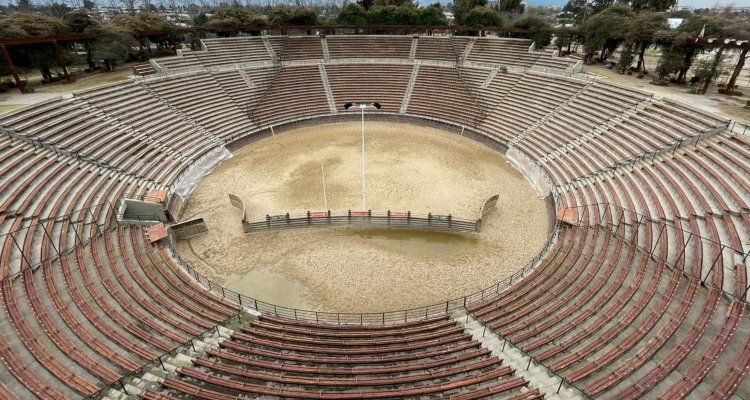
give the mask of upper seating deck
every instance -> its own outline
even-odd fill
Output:
[[[392,36],[388,37],[378,36],[338,36],[334,35],[326,37],[329,54],[332,59],[359,58],[379,58],[408,59],[410,54],[412,39],[410,36]]]

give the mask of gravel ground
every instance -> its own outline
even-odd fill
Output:
[[[518,270],[537,254],[547,238],[545,203],[537,198],[524,177],[509,165],[501,155],[470,140],[435,129],[405,124],[373,122],[366,124],[366,208],[376,211],[411,211],[417,214],[451,214],[456,218],[475,219],[484,199],[499,192],[500,198],[490,217],[485,219],[482,233],[464,234],[352,229],[305,229],[245,234],[242,230],[238,211],[230,205],[227,194],[234,193],[244,200],[250,220],[263,218],[266,214],[299,213],[324,210],[322,169],[324,165],[328,208],[338,212],[361,209],[361,132],[359,123],[338,123],[306,128],[267,139],[240,150],[202,180],[185,205],[181,219],[204,217],[210,232],[180,243],[181,255],[205,275],[235,291],[277,305],[323,311],[355,312],[384,311],[423,306],[459,297],[491,285]]]

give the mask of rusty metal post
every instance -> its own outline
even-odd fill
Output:
[[[70,81],[70,76],[69,74],[66,66],[63,59],[62,52],[57,41],[53,41],[52,43],[55,49],[56,54],[57,58],[58,64],[63,71],[66,81]]]
[[[5,58],[10,71],[21,93],[24,94],[27,92],[25,87],[18,74],[18,73],[13,64],[10,56],[5,45],[0,45],[0,50],[4,58]]]

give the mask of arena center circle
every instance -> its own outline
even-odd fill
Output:
[[[499,193],[498,203],[483,222],[482,233],[457,233],[348,228],[312,228],[243,233],[239,212],[229,202],[228,193],[237,194],[245,203],[249,220],[263,219],[267,214],[299,214],[327,209],[337,212],[362,209],[361,126],[359,122],[321,122],[267,138],[241,148],[202,180],[183,206],[179,220],[202,217],[210,231],[177,244],[182,258],[192,264],[200,273],[231,290],[262,301],[286,307],[331,312],[375,312],[419,307],[441,302],[481,290],[509,276],[535,257],[548,239],[547,208],[523,176],[500,153],[470,139],[434,127],[402,122],[365,121],[366,208],[374,211],[450,214],[457,218],[475,219],[485,198]]]

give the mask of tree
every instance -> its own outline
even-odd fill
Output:
[[[698,37],[702,31],[705,37],[720,38],[725,36],[727,32],[725,28],[729,26],[729,22],[725,18],[716,16],[710,16],[694,15],[686,20],[677,28],[677,32],[690,37]],[[677,77],[678,82],[684,82],[696,56],[704,51],[703,47],[688,44],[686,45],[680,45],[677,51],[685,55],[683,65]]]
[[[427,7],[421,8],[419,11],[419,16],[422,25],[431,26],[448,26],[448,21],[445,16],[439,3],[435,3]]]
[[[372,5],[375,6],[394,6],[399,7],[405,5],[411,5],[413,6],[412,0],[374,0]]]
[[[563,52],[563,47],[570,46],[573,41],[573,36],[572,29],[564,27],[557,29],[557,33],[555,39],[555,46],[561,56]]]
[[[632,41],[628,41],[623,45],[617,65],[617,68],[620,73],[625,73],[626,71],[631,65],[635,58],[633,48],[636,44]]]
[[[93,54],[96,59],[104,60],[106,72],[110,72],[114,71],[114,66],[117,61],[124,59],[129,56],[131,49],[138,45],[131,32],[123,28],[113,24],[101,25],[89,31],[96,36],[96,40],[92,43],[91,48]]]
[[[572,14],[573,18],[572,18],[574,25],[580,25],[584,22],[586,17],[591,15],[591,11],[587,0],[569,0],[567,4],[563,8],[563,12]]]
[[[740,52],[738,59],[731,76],[727,84],[726,91],[726,95],[732,95],[734,91],[734,86],[736,85],[736,81],[745,64],[745,61],[748,57],[748,49],[744,48]],[[746,40],[750,39],[750,25],[745,22],[735,21],[727,29],[729,36],[736,39]]]
[[[290,25],[301,26],[307,26],[318,25],[318,14],[313,8],[307,7],[301,6],[303,7],[298,7],[293,11],[291,20],[289,22]]]
[[[71,9],[68,5],[64,3],[50,2],[50,4],[45,7],[47,14],[53,17],[61,18],[71,11]]]
[[[268,18],[270,25],[288,25],[292,18],[293,11],[290,7],[285,5],[281,5],[273,8],[269,14]]]
[[[532,40],[536,43],[538,48],[545,47],[551,43],[552,35],[552,25],[546,18],[536,15],[526,15],[512,22],[511,27],[516,28],[528,29]]]
[[[476,7],[469,11],[465,17],[463,23],[464,25],[472,27],[503,27],[503,21],[500,15],[493,9],[485,7]]]
[[[656,71],[659,80],[663,80],[666,76],[679,71],[684,65],[683,55],[678,53],[663,52],[656,69]]]
[[[17,4],[17,8],[18,12],[23,13],[29,13],[33,11],[33,6],[31,2],[31,0],[18,0]]]
[[[465,25],[465,17],[469,12],[477,7],[485,7],[487,4],[487,0],[455,0],[454,3],[453,9],[455,20],[458,25]]]
[[[200,27],[206,26],[209,22],[209,18],[207,17],[205,13],[200,13],[202,14],[197,15],[193,20],[195,26]]]
[[[724,63],[726,59],[723,55],[725,48],[723,46],[716,50],[716,55],[711,59],[707,59],[705,58],[699,59],[693,69],[695,78],[704,83],[700,93],[705,95],[713,79],[724,73],[726,69]]]
[[[421,24],[420,16],[416,8],[411,4],[404,4],[396,8],[393,18],[395,25],[410,26],[415,26]]]
[[[40,36],[51,36],[69,33],[69,29],[63,21],[59,19],[36,14],[14,13],[9,17],[0,21],[0,37],[17,37]]]
[[[136,0],[120,0],[124,7],[126,11],[132,15],[134,15],[136,10],[135,3],[136,5]]]
[[[87,9],[88,10],[93,10],[95,7],[96,9],[96,4],[94,1],[90,0],[83,0],[83,8]]]
[[[638,49],[638,57],[636,69],[638,71],[645,67],[645,52],[648,47],[652,45],[651,41],[640,39],[640,35],[655,35],[659,32],[669,29],[665,13],[657,12],[641,12],[634,17],[630,22],[627,34],[629,38]]]
[[[525,7],[521,0],[500,0],[498,6],[497,10],[503,13],[510,14],[523,14]]]
[[[82,33],[91,27],[97,25],[98,23],[92,19],[89,15],[83,12],[78,11],[67,14],[63,17],[63,21],[67,26],[71,33]]]
[[[677,0],[630,0],[629,4],[632,9],[636,12],[646,11],[657,12],[663,12],[671,9],[677,4]]]
[[[367,11],[362,7],[354,3],[349,3],[340,12],[337,17],[337,23],[343,25],[367,25]]]
[[[370,25],[395,25],[394,16],[396,12],[396,7],[391,5],[392,6],[375,6],[370,8],[367,13],[367,19]]]
[[[632,10],[624,6],[613,6],[587,19],[583,26],[585,33],[585,39],[584,48],[586,52],[586,59],[590,62],[595,52],[600,51],[599,61],[605,60],[622,42],[624,37],[628,30],[628,22],[633,16]]]

